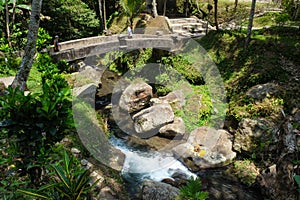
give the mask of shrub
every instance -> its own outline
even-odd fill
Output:
[[[7,90],[9,94],[0,97],[1,102],[0,107],[0,129],[4,129],[5,138],[9,138],[11,145],[15,145],[18,156],[22,161],[22,165],[21,168],[31,176],[33,183],[42,175],[29,172],[37,167],[41,169],[47,163],[40,155],[51,150],[51,146],[58,141],[60,141],[71,128],[73,128],[73,120],[71,112],[71,93],[66,82],[61,74],[58,74],[58,70],[56,65],[49,61],[38,63],[49,67],[43,71],[42,78],[42,94],[25,94],[17,89],[14,89],[10,87]]]
[[[195,179],[193,178],[189,180],[186,186],[184,186],[180,187],[180,190],[179,199],[186,200],[204,200],[208,198],[208,193],[206,192],[201,191],[202,186],[201,181],[198,177]]]
[[[43,199],[49,199],[62,200],[69,199],[67,200],[83,199],[83,197],[87,197],[91,191],[93,187],[97,184],[98,180],[92,185],[90,185],[91,179],[89,170],[83,170],[77,166],[74,157],[70,158],[66,152],[64,152],[63,164],[52,165],[52,170],[53,168],[54,173],[52,177],[52,182],[39,188],[37,191],[21,189],[17,191],[29,196],[37,197]]]
[[[277,13],[276,17],[275,18],[276,25],[277,24],[279,25],[282,26],[288,22],[290,17],[289,18],[289,14],[285,13]]]

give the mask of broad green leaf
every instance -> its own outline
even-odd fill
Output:
[[[299,188],[300,186],[300,175],[296,175],[295,174],[294,179],[298,185]]]

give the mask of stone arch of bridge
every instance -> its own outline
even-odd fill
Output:
[[[74,61],[79,59],[83,59],[89,56],[100,55],[109,52],[116,51],[120,51],[127,52],[135,49],[148,48],[153,48],[162,49],[173,52],[178,50],[184,46],[185,42],[191,38],[177,35],[165,35],[161,36],[157,35],[135,34],[133,38],[129,38],[125,35],[102,36],[86,38],[64,42],[60,44],[61,48],[60,52],[54,52],[50,50],[49,51],[54,60],[65,60],[68,62]]]

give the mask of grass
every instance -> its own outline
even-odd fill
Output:
[[[245,38],[244,32],[231,32],[227,31],[211,32],[200,41],[200,44],[209,52],[219,69],[225,84],[227,93],[227,98],[229,102],[229,110],[228,115],[232,115],[239,119],[246,117],[252,118],[257,117],[267,117],[275,119],[279,119],[280,113],[280,108],[288,112],[293,108],[299,106],[296,99],[300,99],[299,83],[289,81],[293,74],[289,69],[293,66],[297,70],[296,66],[300,64],[299,57],[300,57],[299,44],[300,38],[296,28],[274,27],[274,28],[258,30],[253,32],[253,36],[248,49],[244,51],[243,47]],[[253,86],[260,84],[268,83],[273,82],[278,84],[278,93],[260,101],[256,101],[247,97],[246,92]]]
[[[30,92],[35,93],[41,93],[42,91],[42,83],[41,74],[37,69],[36,65],[33,65],[30,72],[27,82],[27,87]]]

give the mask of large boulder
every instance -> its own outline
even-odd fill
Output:
[[[185,165],[193,171],[196,171],[200,169],[211,168],[223,166],[227,165],[231,160],[235,158],[236,154],[232,149],[232,145],[231,136],[227,131],[223,130],[217,130],[212,128],[206,127],[200,127],[191,132],[186,142],[177,146],[173,148],[173,152],[175,156],[179,158]]]
[[[133,116],[134,126],[134,128],[137,134],[137,136],[144,138],[148,138],[153,136],[157,134],[159,129],[160,128],[165,125],[169,123],[174,121],[174,114],[170,105],[165,103],[166,104],[161,104],[155,105],[146,109],[144,109]]]
[[[145,180],[142,185],[141,198],[143,200],[171,200],[175,198],[175,197],[179,195],[179,189],[170,185],[165,183],[148,180]]]
[[[239,151],[253,152],[256,151],[257,146],[266,145],[270,146],[267,150],[272,150],[270,142],[274,143],[274,142],[278,141],[278,137],[276,135],[277,131],[278,133],[278,128],[272,123],[271,122],[264,119],[252,119],[244,118],[246,119],[242,119],[236,132],[235,133],[234,146],[234,150]]]
[[[96,92],[98,86],[94,83],[90,83],[85,85],[84,85],[80,87],[75,87],[73,90],[73,95],[77,97],[84,98],[90,98],[95,96]]]
[[[300,123],[299,118],[300,110],[294,110],[292,115],[286,117],[287,120],[282,124],[280,133],[279,137],[278,148],[281,151],[277,151],[276,159],[276,167],[273,167],[273,171],[270,170],[266,170],[266,173],[262,175],[261,183],[262,188],[269,193],[270,199],[281,199],[290,200],[297,199],[298,194],[295,186],[295,182],[293,178],[295,174],[295,161],[299,160],[299,153],[298,149],[299,141],[299,132]],[[273,182],[265,181],[269,178],[272,178]],[[267,183],[264,185],[262,184],[263,182]],[[270,189],[272,186],[273,190]],[[270,171],[273,173],[271,175]]]
[[[179,117],[175,117],[173,123],[168,124],[159,129],[160,136],[167,138],[173,139],[173,138],[177,139],[181,139],[184,136],[185,132],[185,127],[183,119]]]
[[[130,113],[136,112],[148,106],[151,99],[153,95],[151,86],[144,82],[138,82],[130,84],[126,89],[125,89],[120,98],[119,104],[120,108]]]
[[[185,101],[185,96],[182,90],[175,90],[177,91],[173,91],[169,93],[165,96],[161,97],[159,97],[159,100],[168,102],[172,107],[174,111],[177,110],[182,109],[185,104],[186,100]]]
[[[278,90],[278,86],[276,84],[272,83],[268,83],[264,84],[261,84],[254,86],[248,90],[246,94],[247,96],[252,98],[256,100],[261,100],[263,99],[269,95],[274,95]]]

